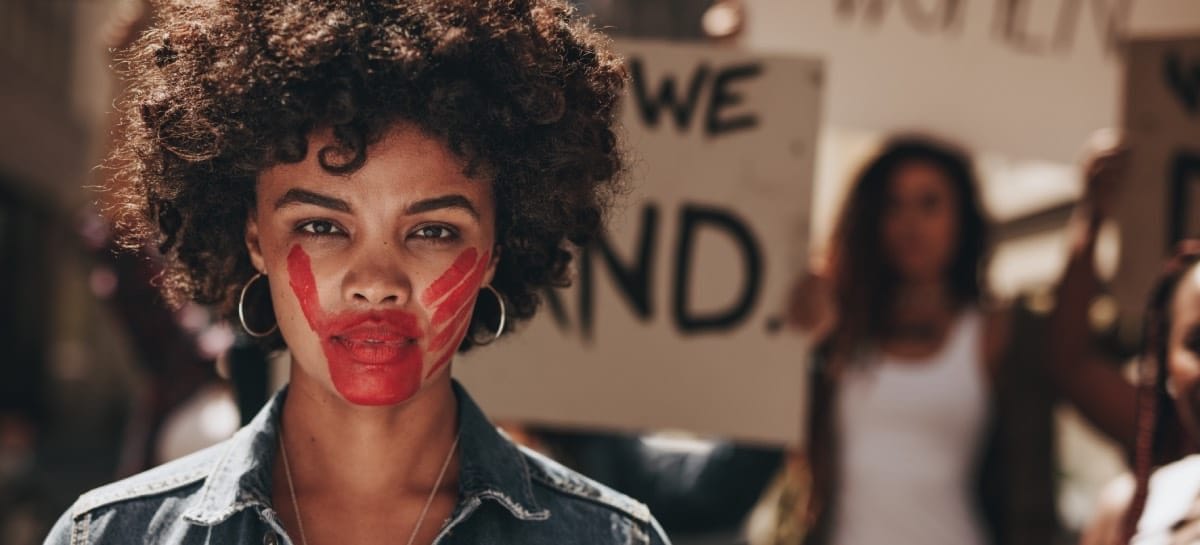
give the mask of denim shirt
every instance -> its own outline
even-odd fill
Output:
[[[118,482],[87,492],[59,519],[45,541],[46,545],[149,544],[293,544],[271,504],[271,471],[285,389],[277,393],[250,423],[224,442]],[[434,544],[670,544],[659,525],[644,505],[580,475],[536,453],[515,445],[493,426],[461,386],[455,383],[460,427],[459,501],[450,518],[443,524]]]

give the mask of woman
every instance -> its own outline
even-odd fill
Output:
[[[1139,429],[1133,478],[1121,478],[1106,490],[1097,515],[1082,537],[1081,544],[1093,545],[1193,543],[1200,538],[1200,454],[1200,367],[1200,240],[1182,242],[1150,296],[1144,320],[1145,342],[1139,363],[1141,383],[1138,421]],[[1154,466],[1189,454],[1182,459],[1151,472]]]
[[[646,507],[514,445],[495,430],[450,373],[454,354],[491,341],[536,310],[538,289],[567,282],[568,248],[596,234],[621,165],[613,131],[614,108],[623,84],[624,69],[599,35],[573,19],[569,6],[556,0],[466,2],[282,0],[186,2],[164,4],[154,26],[137,41],[124,60],[132,86],[122,105],[128,129],[116,152],[123,224],[132,242],[155,240],[168,262],[161,283],[169,299],[220,305],[251,334],[291,353],[291,382],[248,425],[223,444],[83,495],[54,528],[46,543],[437,543],[667,543]]]
[[[923,137],[900,137],[890,142],[858,175],[835,231],[827,268],[799,283],[793,299],[791,321],[813,337],[818,356],[811,389],[809,453],[792,466],[811,465],[812,496],[803,508],[808,542],[841,545],[880,543],[925,544],[1048,543],[1055,535],[1051,412],[1056,394],[1067,393],[1107,434],[1132,444],[1133,422],[1119,408],[1132,404],[1132,390],[1113,369],[1085,369],[1085,387],[1065,389],[1066,369],[1043,365],[1040,332],[1046,328],[1021,307],[1008,312],[988,308],[982,270],[987,240],[987,223],[979,202],[973,168],[966,154],[949,145]],[[1104,208],[1096,205],[1121,158],[1119,153],[1099,153],[1094,156],[1085,208],[1100,218]],[[1084,280],[1074,268],[1064,279],[1064,285]],[[1093,238],[1099,222],[1087,223],[1086,236]]]

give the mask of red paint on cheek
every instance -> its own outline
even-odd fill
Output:
[[[377,310],[366,312],[327,313],[321,308],[310,256],[297,244],[289,253],[287,260],[290,286],[297,297],[308,324],[318,336],[327,361],[332,382],[336,390],[350,402],[363,405],[390,405],[409,400],[420,389],[423,358],[420,341],[424,336],[415,316],[401,310]]]
[[[468,249],[459,256],[449,270],[436,280],[422,295],[422,301],[440,301],[434,310],[431,320],[431,329],[435,333],[428,346],[429,354],[441,354],[426,375],[427,379],[449,362],[467,330],[473,310],[478,288],[490,260],[490,252],[485,252],[476,260],[476,252],[472,249]],[[469,267],[463,268],[467,259],[474,261]]]
[[[434,335],[429,344],[429,351],[435,353],[446,347],[451,341],[456,340],[461,341],[461,337],[457,332],[462,327],[457,327],[464,322],[468,322],[474,308],[473,305],[464,305],[451,320],[445,324],[444,328]]]
[[[466,318],[456,321],[435,339],[435,342],[440,342],[443,348],[449,347],[444,353],[430,369],[426,375],[426,379],[434,375],[437,370],[449,363],[455,354],[459,345],[466,334],[470,324],[470,319],[471,313],[467,312]],[[432,354],[437,352],[431,349]]]
[[[422,295],[422,303],[427,306],[431,306],[452,289],[459,285],[477,266],[477,251],[473,248],[469,248],[460,254],[450,268],[431,284]]]
[[[311,269],[311,261],[309,256],[298,244],[289,252],[288,259],[289,284],[298,299],[303,313],[310,326],[314,331],[319,329],[318,322],[321,313],[315,279]]]
[[[479,284],[486,269],[485,265],[489,254],[485,252],[484,256],[480,260],[475,267],[466,277],[437,307],[431,320],[434,327],[441,327],[453,318],[457,316],[474,301]]]

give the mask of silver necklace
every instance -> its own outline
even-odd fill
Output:
[[[447,454],[440,471],[407,542],[407,545],[413,545],[423,522],[442,482],[459,441],[459,437],[457,433],[453,442]],[[302,545],[308,545],[300,510],[296,497],[293,479],[283,438],[283,433],[280,429],[279,436],[280,448],[283,460],[291,499],[301,539]]]

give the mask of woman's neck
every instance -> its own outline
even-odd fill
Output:
[[[293,379],[283,408],[282,428],[291,474],[299,495],[348,496],[360,499],[418,495],[422,497],[433,487],[456,436],[458,425],[457,404],[448,371],[423,388],[415,397],[402,405],[393,407],[369,407],[352,405],[325,386],[303,376],[297,365],[293,364]],[[456,484],[457,463],[452,461],[442,487]]]
[[[905,324],[943,321],[954,312],[956,306],[955,301],[946,282],[939,280],[917,280],[901,282],[897,285],[891,309],[890,321],[894,324]]]

